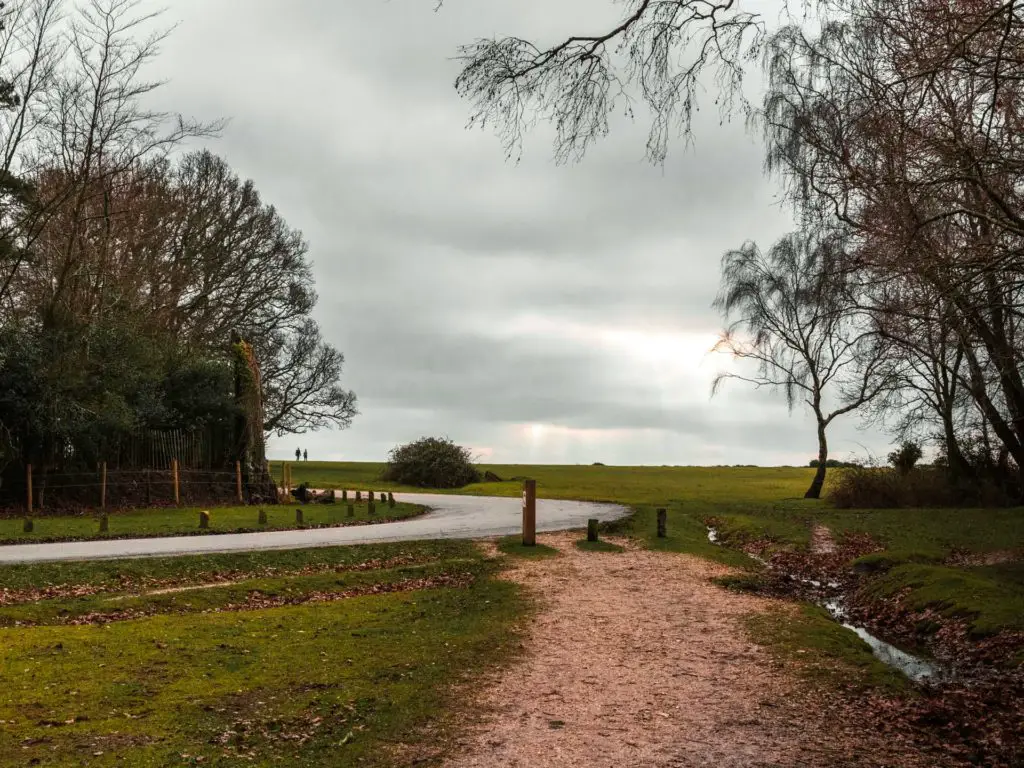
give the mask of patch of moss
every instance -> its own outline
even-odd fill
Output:
[[[887,571],[899,565],[911,563],[924,563],[928,564],[941,562],[943,558],[942,553],[937,551],[927,551],[885,550],[880,552],[874,552],[855,559],[852,566],[857,570],[868,573],[882,572]]]
[[[797,610],[775,609],[749,616],[746,621],[748,629],[755,642],[766,647],[781,660],[795,668],[798,674],[814,683],[855,690],[881,689],[890,692],[909,692],[913,687],[906,678],[877,659],[863,640],[831,619],[823,609],[809,604],[801,604]]]
[[[896,566],[865,588],[866,595],[882,598],[903,594],[903,604],[915,610],[934,609],[944,616],[966,620],[970,634],[974,636],[987,636],[1006,630],[1024,630],[1024,565],[1019,563],[968,568],[954,568],[935,565],[910,563]]]
[[[731,574],[712,578],[711,581],[716,584],[732,591],[757,594],[762,591],[765,585],[764,580],[758,573],[739,573],[737,574]]]

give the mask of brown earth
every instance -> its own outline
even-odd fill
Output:
[[[630,548],[623,554],[600,554],[575,550],[572,533],[540,537],[542,542],[560,548],[560,557],[518,563],[506,576],[522,584],[543,603],[526,635],[523,657],[494,678],[466,708],[470,724],[444,764],[451,768],[577,766],[718,766],[935,766],[935,756],[917,757],[912,748],[890,740],[822,698],[747,637],[740,620],[756,611],[793,609],[792,604],[728,591],[708,582],[729,569],[695,557]]]

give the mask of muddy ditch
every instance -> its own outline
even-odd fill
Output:
[[[901,604],[900,596],[883,600],[867,598],[865,588],[874,574],[853,568],[853,559],[884,549],[868,535],[848,534],[836,542],[826,530],[814,530],[809,549],[780,549],[775,541],[761,540],[742,542],[735,547],[766,566],[750,588],[760,594],[815,603],[825,609],[834,620],[866,642],[874,656],[912,681],[917,695],[895,699],[872,693],[866,706],[877,714],[879,727],[907,729],[972,764],[992,766],[1024,766],[1024,667],[1007,664],[1024,645],[1024,637],[1006,634],[984,639],[969,638],[965,624],[932,611],[911,611]],[[723,538],[714,519],[707,519],[708,541],[721,546],[734,546]]]

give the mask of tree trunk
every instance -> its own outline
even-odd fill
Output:
[[[818,499],[820,498],[827,470],[826,464],[828,456],[828,451],[824,421],[819,416],[818,421],[818,441],[819,445],[818,458],[818,464],[814,478],[804,498],[811,499]]]

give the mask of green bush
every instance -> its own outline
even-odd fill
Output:
[[[481,475],[473,465],[469,450],[456,444],[447,438],[425,438],[394,448],[390,453],[388,462],[381,476],[384,481],[425,488],[458,488],[480,481]]]

